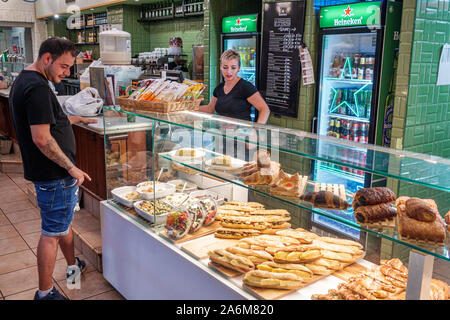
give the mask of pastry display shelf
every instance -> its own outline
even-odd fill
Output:
[[[378,175],[397,180],[407,182],[441,191],[450,192],[450,159],[400,150],[386,148],[378,146],[354,142],[332,137],[319,135],[302,131],[267,125],[263,125],[215,115],[189,111],[183,111],[175,113],[131,112],[115,107],[104,106],[104,111],[116,111],[126,114],[134,115],[174,127],[183,128],[197,132],[208,133],[216,136],[256,145],[261,148],[267,148],[273,153],[277,152],[308,159],[322,161],[363,171],[367,173]],[[356,148],[367,150],[367,157],[365,163],[348,163],[344,157],[344,149],[352,150]],[[270,143],[263,139],[257,140],[257,137],[270,137],[277,142]],[[319,139],[321,146],[319,150]]]
[[[240,178],[236,175],[230,178],[230,173],[225,174],[219,174],[214,170],[209,170],[203,163],[194,163],[184,162],[174,159],[168,155],[160,155],[160,156],[179,165],[184,166],[197,171],[223,180],[248,189],[257,193],[306,210],[310,213],[315,213],[334,220],[345,225],[365,231],[375,235],[404,245],[416,250],[445,260],[450,261],[450,241],[447,236],[443,246],[430,244],[425,244],[401,240],[396,228],[383,228],[377,227],[373,228],[361,225],[353,221],[353,215],[339,216],[333,213],[334,209],[321,209],[313,207],[312,205],[297,198],[287,197],[282,197],[271,195],[268,186],[251,186],[244,184]],[[314,182],[308,180],[308,184],[305,193],[314,191]],[[347,202],[352,203],[353,195],[347,191]],[[206,149],[206,157],[209,155]],[[350,206],[347,210],[352,210]]]

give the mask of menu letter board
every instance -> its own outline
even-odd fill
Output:
[[[305,5],[305,1],[292,1],[290,2],[273,2],[264,4],[262,52],[261,75],[261,83],[260,90],[268,105],[272,113],[296,118],[298,111],[298,103],[300,79],[300,71],[299,48],[302,42],[304,30]]]

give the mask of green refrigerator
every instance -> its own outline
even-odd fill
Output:
[[[312,126],[314,132],[323,135],[348,140],[351,146],[341,156],[341,165],[318,161],[314,162],[313,179],[318,182],[332,184],[343,184],[350,195],[363,187],[382,185],[385,181],[364,172],[364,168],[371,167],[375,161],[386,161],[386,159],[374,159],[373,153],[365,148],[363,144],[371,144],[382,145],[386,98],[388,94],[393,73],[393,64],[396,50],[399,45],[402,3],[387,1],[373,1],[321,7],[319,18],[319,51],[317,74],[316,108]],[[336,231],[343,232],[355,238],[360,237],[358,231],[314,214],[313,221]],[[335,214],[355,221],[351,206],[347,211],[336,211]],[[319,142],[318,150],[322,155],[333,152]]]

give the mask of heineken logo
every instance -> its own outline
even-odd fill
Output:
[[[235,26],[238,26],[236,27],[230,27],[232,32],[246,32],[247,30],[247,25],[243,26],[242,25],[242,21],[239,17],[236,21]]]
[[[356,19],[352,18],[348,19],[340,18],[342,19],[334,19],[334,26],[346,26],[357,25],[361,25],[363,17],[361,16],[360,18]]]
[[[349,5],[348,5],[347,9],[344,10],[344,13],[343,17],[350,17],[354,15],[355,14],[351,14],[351,11],[353,11],[353,9],[351,9]]]

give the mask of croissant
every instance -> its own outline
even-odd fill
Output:
[[[405,210],[406,214],[411,218],[421,221],[428,222],[433,222],[436,218],[436,214],[439,214],[437,210],[427,204],[424,200],[417,198],[412,197],[406,201]]]
[[[354,194],[354,198],[352,206],[355,211],[359,206],[371,205],[391,202],[396,200],[396,196],[389,188],[385,187],[374,187],[372,188],[364,188],[359,190]]]
[[[384,203],[380,204],[363,206],[358,207],[354,212],[356,220],[360,223],[372,223],[386,220],[390,220],[396,216],[397,214],[396,208],[391,206],[389,203]]]
[[[337,196],[333,193],[329,191],[319,191],[317,192],[310,192],[301,196],[300,195],[300,200],[312,203],[314,207],[321,208],[332,209],[345,210],[350,206],[348,202]]]

